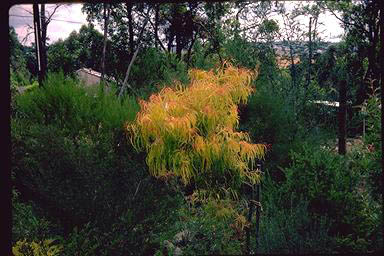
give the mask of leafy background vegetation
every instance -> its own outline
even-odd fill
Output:
[[[312,8],[299,8],[290,14],[281,9],[281,14],[289,18],[284,29],[265,17],[280,6],[268,3],[212,3],[112,5],[107,41],[106,74],[116,78],[108,91],[104,82],[93,88],[85,86],[73,72],[84,66],[99,71],[104,37],[91,24],[72,34],[66,39],[47,45],[48,74],[42,85],[38,81],[33,47],[23,46],[18,40],[14,29],[10,28],[11,109],[13,206],[13,251],[15,255],[118,255],[247,254],[246,232],[250,232],[250,253],[361,253],[382,251],[382,182],[380,168],[380,115],[377,74],[377,42],[361,33],[359,24],[346,23],[346,37],[309,58],[309,51],[299,51],[298,40],[307,48],[307,31],[294,30],[295,15],[306,14],[314,17],[326,9],[341,12],[347,22],[361,16],[370,27],[377,25],[366,12],[376,12],[376,2],[367,0],[360,3],[321,3]],[[256,219],[248,220],[251,193],[248,185],[233,170],[247,170],[248,161],[232,163],[235,157],[211,162],[211,169],[198,165],[199,159],[186,128],[200,129],[194,135],[208,140],[208,133],[216,135],[224,127],[230,127],[231,133],[243,134],[250,145],[265,145],[266,149],[260,178],[261,194],[261,216],[256,240]],[[355,107],[349,109],[347,130],[348,142],[346,155],[337,155],[337,109],[328,105],[314,104],[314,100],[338,101],[338,86],[341,80],[347,80],[348,98]],[[261,23],[254,26],[258,38],[249,38],[236,18],[227,18],[234,7],[254,11]],[[160,138],[168,150],[167,172],[152,176],[156,171],[149,159],[156,138]],[[285,66],[278,62],[279,53],[270,43],[279,39],[286,44],[289,55],[295,53],[302,61]],[[91,22],[104,23],[103,4],[85,4],[83,8]],[[223,102],[229,104],[193,121],[193,103],[220,107]],[[179,135],[187,141],[178,141],[162,129],[172,125],[165,117],[180,120]],[[195,164],[189,179],[180,171],[184,159],[176,144],[188,152],[188,159]],[[128,78],[129,88],[126,93],[120,94],[127,67],[139,45],[139,49]],[[318,49],[323,42],[320,34],[314,31],[312,49]],[[237,76],[245,69],[258,74],[249,80]],[[152,24],[144,25],[147,11],[154,12]],[[137,152],[139,137],[148,144],[145,150]],[[195,88],[203,88],[200,98],[187,94]],[[174,109],[173,116],[162,108],[162,104]],[[287,39],[287,32],[294,32],[297,40]],[[212,119],[217,121],[209,130],[206,126]],[[163,42],[155,39],[161,33],[166,36]],[[240,88],[241,97],[232,93]],[[226,187],[219,193],[212,188]],[[157,119],[157,126],[147,121]],[[130,22],[122,19],[126,14]],[[142,29],[141,41],[137,40]]]

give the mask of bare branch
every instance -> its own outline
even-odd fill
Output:
[[[16,7],[20,9],[21,9],[30,14],[33,15],[33,12],[26,9],[22,7],[18,6]]]
[[[62,4],[57,4],[52,12],[53,13],[48,13],[49,16],[48,17],[45,22],[47,23],[45,24],[49,24],[52,18],[52,17],[60,6],[62,6]]]
[[[140,43],[142,39],[143,33],[147,24],[149,20],[149,15],[144,22],[142,29],[141,29],[139,37],[137,41],[137,47],[128,66],[125,77],[123,83],[122,87],[118,96],[120,98],[127,87],[130,88],[136,95],[136,93],[131,86],[127,83],[128,81],[128,76],[129,78],[131,68],[135,60],[140,49]]]
[[[155,34],[155,41],[156,39],[162,49],[166,52],[167,51],[165,47],[164,46],[156,33]],[[154,30],[155,27],[156,26],[152,23],[150,19],[149,18],[149,22]]]
[[[354,24],[351,23],[346,21],[338,16],[334,11],[329,8],[325,8],[329,11],[330,11],[333,16],[344,24],[350,26],[355,26],[362,30],[364,34],[365,33],[369,33],[368,32],[364,27],[359,24],[356,23]],[[352,17],[351,18],[352,20],[356,22]]]
[[[28,32],[24,38],[23,38],[21,42],[24,46],[24,42],[25,44],[28,40],[28,39],[31,34],[34,34],[34,31],[29,31],[31,32]]]

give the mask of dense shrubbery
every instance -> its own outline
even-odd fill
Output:
[[[259,63],[258,59],[260,59],[254,56],[258,54],[258,52],[256,46],[249,42],[239,37],[236,37],[232,40],[228,40],[224,46],[225,50],[224,53],[226,58],[230,59],[233,63],[234,65],[244,67],[250,69],[255,69]]]
[[[205,52],[204,54],[204,49],[205,49],[201,44],[200,42],[195,42],[189,63],[188,63],[190,67],[205,70],[209,70],[215,68],[215,67],[219,61],[217,56],[215,55],[210,55],[206,56]]]
[[[243,130],[248,131],[253,141],[269,144],[271,145],[271,150],[267,156],[270,161],[281,163],[292,145],[297,129],[295,126],[295,118],[292,111],[283,99],[270,92],[267,88],[259,87],[250,98],[247,108],[243,110],[241,126]]]
[[[145,86],[154,86],[159,84],[164,85],[168,85],[173,84],[174,80],[179,80],[184,83],[188,82],[188,77],[186,65],[183,61],[178,60],[175,54],[166,54],[154,48],[147,48],[140,54],[138,56],[137,60],[134,64],[132,68],[132,75],[131,79],[133,84],[138,88]],[[141,67],[145,66],[145,68]]]
[[[259,253],[288,253],[377,251],[381,249],[381,231],[382,223],[379,218],[382,209],[378,203],[379,195],[379,145],[379,119],[377,101],[371,99],[369,107],[368,129],[366,140],[371,151],[367,152],[364,145],[360,148],[355,149],[345,157],[337,155],[332,149],[336,146],[328,143],[335,139],[337,120],[337,108],[311,103],[310,100],[328,100],[333,91],[320,87],[313,80],[306,93],[302,84],[297,88],[292,87],[291,78],[283,71],[275,74],[275,81],[269,80],[268,69],[261,69],[256,91],[250,98],[247,106],[241,109],[241,128],[249,133],[254,141],[271,144],[271,149],[266,159],[266,173],[268,178],[262,180],[263,189],[262,196],[263,213],[261,217]],[[371,191],[370,182],[376,190]],[[256,246],[253,240],[253,249]]]
[[[36,209],[42,212],[44,217],[60,226],[59,232],[64,231],[69,234],[74,226],[80,226],[87,222],[91,221],[101,228],[109,228],[112,222],[128,207],[132,207],[139,196],[134,197],[139,182],[147,176],[141,156],[134,153],[126,140],[123,130],[123,125],[126,121],[133,120],[139,107],[133,98],[123,99],[121,103],[114,95],[101,93],[95,96],[88,95],[84,89],[78,86],[76,81],[66,78],[61,74],[49,76],[43,87],[16,97],[15,112],[11,125],[12,131],[12,171],[15,187],[20,193],[20,200],[25,201],[34,200],[36,204]],[[42,218],[40,222],[33,221],[32,210],[29,206],[24,206],[15,201],[16,213],[16,221],[22,221],[22,215],[31,216],[23,221],[30,219],[31,226],[27,223],[24,231],[17,231],[20,235],[15,237],[29,238],[24,233],[34,225],[38,228],[43,228],[47,226]],[[23,225],[16,225],[15,228],[21,229]]]
[[[15,190],[13,191],[12,206],[13,218],[12,233],[12,237],[14,241],[20,241],[24,239],[31,241],[38,240],[42,240],[50,238],[56,234],[51,233],[56,227],[43,216],[43,214],[36,209],[35,205],[21,202],[19,193]]]
[[[304,143],[297,151],[291,153],[292,163],[284,172],[286,180],[280,185],[278,189],[271,186],[263,193],[268,193],[266,201],[267,207],[267,219],[276,222],[285,221],[277,217],[271,218],[268,214],[274,214],[273,208],[268,208],[278,202],[283,209],[302,209],[303,214],[299,214],[294,218],[305,223],[303,228],[310,230],[312,225],[326,221],[328,225],[323,227],[324,242],[328,243],[331,251],[336,252],[372,251],[380,248],[380,220],[381,210],[379,204],[373,200],[365,184],[366,173],[370,170],[365,170],[360,164],[363,159],[361,153],[356,152],[345,158],[326,149],[321,149]],[[294,245],[291,250],[300,248],[300,246]],[[299,203],[308,201],[307,205]],[[300,230],[298,226],[295,227]]]
[[[262,200],[263,210],[260,221],[260,246],[258,251],[265,254],[278,253],[329,253],[332,251],[330,247],[332,239],[328,234],[328,231],[331,226],[326,218],[313,219],[308,211],[308,203],[305,199],[293,200],[292,195],[282,192],[274,182],[270,180],[263,180]],[[290,201],[290,205],[282,204],[286,200]],[[254,249],[256,247],[255,240],[252,240]]]
[[[133,65],[132,68],[130,80],[133,86],[142,96],[149,97],[151,94],[156,92],[163,87],[173,84],[175,80],[184,83],[188,82],[187,68],[185,63],[177,59],[176,55],[163,53],[154,48],[147,48],[140,53],[137,59]],[[145,66],[145,68],[141,67]]]
[[[370,161],[368,160],[370,173],[369,174],[370,183],[372,186],[375,195],[383,194],[383,182],[381,169],[380,165],[381,153],[381,146],[382,140],[380,137],[381,128],[380,107],[380,99],[377,92],[372,92],[369,99],[363,104],[363,109],[366,121],[366,136],[364,137],[364,141],[367,145],[370,152],[368,156]]]
[[[161,246],[158,251],[166,255],[172,250],[174,251],[180,249],[184,254],[189,255],[214,254],[237,254],[243,251],[245,230],[247,223],[244,210],[240,208],[236,209],[236,202],[225,200],[214,200],[210,200],[200,207],[192,205],[188,206],[186,205],[182,206],[174,217],[174,221],[170,224],[166,230],[158,234],[154,234],[154,241],[157,241]]]

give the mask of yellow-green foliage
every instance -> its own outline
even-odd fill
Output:
[[[237,104],[246,102],[253,89],[251,85],[251,79],[255,74],[245,69],[229,66],[216,72],[193,69],[188,72],[192,82],[186,89],[179,86],[175,89],[165,87],[160,93],[151,96],[149,100],[140,102],[141,110],[133,124],[127,124],[126,128],[130,135],[131,142],[137,150],[141,151],[145,150],[148,154],[146,160],[152,175],[159,177],[177,176],[181,178],[184,184],[188,184],[192,180],[209,188],[213,185],[222,186],[245,181],[253,184],[259,181],[259,174],[253,171],[255,160],[264,157],[265,151],[265,146],[261,144],[252,144],[247,133],[234,131],[239,121]]]
[[[55,241],[51,239],[38,242],[28,242],[24,239],[23,241],[18,241],[14,247],[13,245],[12,251],[15,256],[53,256],[60,255],[61,249],[62,251],[62,246],[60,245],[50,245]]]
[[[233,219],[237,216],[237,212],[233,207],[233,202],[229,200],[220,200],[210,199],[205,205],[205,210],[211,217],[215,218],[219,221],[221,221],[227,219]]]

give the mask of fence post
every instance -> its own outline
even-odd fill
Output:
[[[257,252],[259,248],[259,231],[260,217],[261,199],[261,183],[258,183],[256,186],[256,196],[255,200],[257,201],[256,210],[256,229],[255,233],[256,247],[255,252]],[[263,164],[261,160],[258,165],[258,169],[260,170],[260,174],[262,174],[263,168]]]
[[[251,188],[251,194],[249,202],[248,220],[249,225],[246,230],[246,252],[249,256],[250,252],[250,236],[252,224],[252,217],[254,210],[254,205],[253,201],[254,195],[254,185],[252,185]]]
[[[261,186],[259,182],[258,184],[254,185],[252,185],[251,190],[251,194],[249,202],[249,204],[248,221],[250,225],[247,229],[246,232],[246,253],[249,254],[251,253],[250,244],[250,236],[252,224],[252,218],[255,208],[255,204],[256,206],[256,221],[255,236],[256,246],[255,251],[256,253],[259,246],[259,233],[260,211],[260,207],[261,205],[260,200],[260,196]],[[262,173],[262,161],[259,161],[257,165],[257,169]],[[255,192],[255,187],[256,189],[256,195]]]

